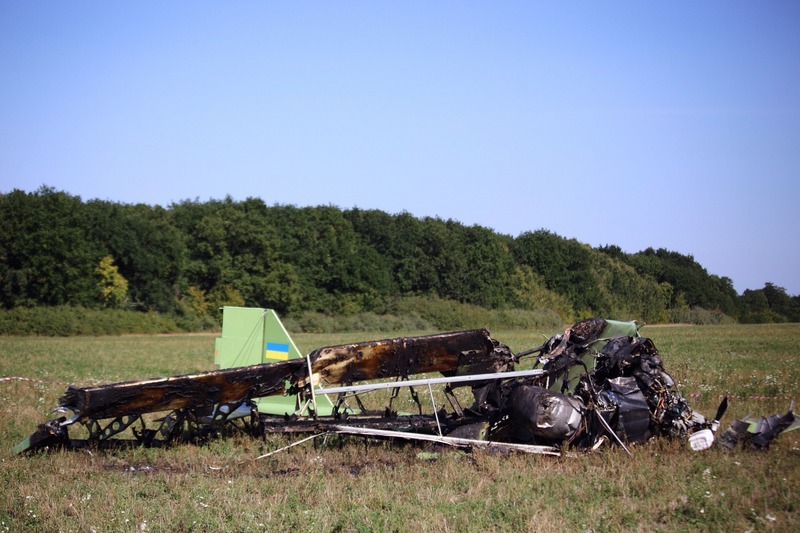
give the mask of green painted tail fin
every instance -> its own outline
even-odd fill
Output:
[[[273,309],[234,307],[223,307],[223,317],[222,336],[216,339],[214,362],[222,369],[266,363],[303,357]],[[275,396],[256,399],[256,403],[260,413],[277,415],[292,414],[298,409],[296,396]],[[331,415],[333,406],[326,396],[317,396],[317,415]]]

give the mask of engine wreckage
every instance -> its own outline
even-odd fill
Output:
[[[609,445],[626,446],[660,436],[687,439],[694,450],[710,448],[728,401],[725,397],[712,421],[692,409],[675,387],[652,340],[639,336],[638,324],[593,318],[581,321],[537,347],[517,354],[481,329],[323,347],[301,357],[273,310],[224,308],[223,335],[217,341],[216,361],[223,369],[208,372],[82,388],[69,386],[55,411],[60,416],[45,423],[14,449],[17,453],[55,447],[107,446],[121,443],[151,446],[204,438],[230,425],[260,437],[270,433],[349,434],[428,441],[463,447],[483,447],[558,455],[565,446],[587,450]],[[791,406],[787,415],[737,421],[715,441],[732,448],[739,443],[763,449],[782,431],[799,427]],[[417,410],[413,413],[398,412],[392,405],[402,387],[409,390]],[[387,397],[383,409],[367,409],[361,395],[382,390]],[[471,406],[462,406],[455,392],[471,387]],[[86,438],[70,438],[69,428],[81,424]],[[534,360],[531,370],[516,370],[522,356]],[[427,392],[431,398],[426,413],[419,396]],[[434,398],[433,386],[439,387],[439,406]],[[240,366],[255,357],[263,362]]]

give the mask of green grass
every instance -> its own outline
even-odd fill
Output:
[[[694,454],[683,442],[660,441],[634,448],[632,460],[619,449],[597,454],[571,453],[565,458],[442,451],[436,461],[418,459],[421,446],[373,442],[357,438],[328,438],[327,443],[307,443],[257,462],[254,457],[292,441],[277,435],[264,442],[241,436],[217,439],[204,446],[181,445],[168,449],[56,452],[24,457],[12,456],[9,449],[44,421],[68,382],[85,385],[213,369],[214,336],[205,335],[64,338],[0,337],[0,376],[24,376],[45,382],[0,382],[0,531],[140,531],[287,531],[292,530],[339,531],[651,531],[800,531],[800,431],[782,435],[767,453],[716,449]],[[800,324],[783,325],[646,327],[642,333],[654,339],[668,370],[685,394],[701,394],[690,403],[704,414],[712,415],[722,394],[737,394],[745,399],[733,400],[722,426],[738,416],[784,412],[789,400],[754,400],[750,395],[799,399]],[[387,336],[386,334],[298,334],[294,339],[303,353],[320,346]],[[537,345],[554,330],[491,332],[517,352]]]

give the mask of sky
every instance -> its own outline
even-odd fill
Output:
[[[83,198],[165,206],[187,200],[260,197],[268,204],[331,205],[451,219],[513,236],[543,228],[593,246],[615,244],[630,254],[653,246],[693,256],[709,273],[730,278],[739,293],[773,283],[800,296],[800,1],[542,2],[530,1],[278,2],[160,2],[10,1],[0,2],[0,194],[16,189],[32,192],[45,185]]]

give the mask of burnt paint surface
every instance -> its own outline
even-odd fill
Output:
[[[288,361],[164,378],[126,382],[88,388],[69,387],[60,400],[60,405],[79,414],[78,420],[86,418],[98,419],[212,405],[219,403],[235,402],[250,398],[284,393],[285,384],[297,370],[303,367],[304,360],[297,359]]]
[[[59,404],[78,415],[76,421],[88,418],[100,419],[187,408],[193,408],[285,393],[285,383],[302,386],[308,383],[307,365],[303,358],[286,361],[187,375],[112,384],[87,388],[68,387]],[[382,378],[401,377],[438,371],[448,375],[507,371],[513,358],[509,350],[492,339],[487,330],[469,330],[425,336],[389,339],[321,348],[311,354],[312,371],[330,385]]]
[[[448,375],[455,375],[505,371],[511,362],[511,353],[495,349],[496,344],[486,329],[462,331],[417,337],[396,338],[320,348],[311,354],[312,372],[319,375],[324,382],[330,384],[348,384],[358,381],[397,377],[406,378],[411,375],[438,372]]]

